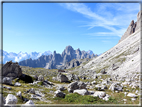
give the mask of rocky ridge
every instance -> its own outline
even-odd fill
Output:
[[[19,65],[23,66],[36,67],[42,67],[48,69],[57,69],[58,67],[58,65],[63,65],[72,60],[73,59],[80,59],[89,58],[93,58],[95,55],[94,54],[90,55],[89,53],[84,51],[80,51],[80,49],[74,50],[71,46],[67,46],[63,52],[62,53],[62,54],[55,53],[57,52],[55,51],[54,50],[53,54],[46,56],[44,56],[44,55],[40,57],[36,60],[29,59],[19,62]]]
[[[130,35],[136,31],[140,28],[142,27],[142,23],[141,25],[142,21],[141,19],[142,13],[142,9],[137,15],[137,22],[134,22],[134,20],[132,20],[126,31],[119,41],[120,43],[122,41]]]
[[[91,70],[96,70],[94,71],[99,72],[104,69],[106,69],[105,70],[107,74],[112,76],[113,77],[118,77],[116,78],[122,80],[122,78],[129,79],[133,81],[134,81],[136,77],[139,73],[140,76],[140,55],[141,49],[140,45],[141,39],[140,37],[141,33],[141,28],[136,27],[137,30],[127,37],[127,38],[120,42],[115,46],[109,50],[105,52],[101,55],[96,58],[93,59],[83,66],[84,69]],[[139,15],[141,15],[141,19],[142,17],[141,10],[138,14],[139,18],[137,19],[138,21],[140,17]],[[122,37],[123,39],[123,36]]]

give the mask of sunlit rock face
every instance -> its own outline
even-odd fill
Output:
[[[139,29],[140,29],[140,25],[142,28],[142,23],[141,25],[142,21],[141,19],[142,17],[142,11],[140,11],[137,15],[137,22],[134,22],[134,20],[132,20],[126,31],[119,41],[120,42],[127,38],[127,37]]]

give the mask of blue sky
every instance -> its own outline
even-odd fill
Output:
[[[55,49],[57,53],[62,53],[66,46],[71,45],[75,49],[80,48],[80,50],[86,50],[84,51],[92,50],[95,54],[99,54],[104,52],[116,45],[126,30],[132,20],[137,21],[137,14],[140,8],[138,3],[4,3],[3,6],[3,50],[8,52],[12,52],[19,53],[20,51],[25,52],[30,52],[34,51],[39,52],[44,52],[50,50],[52,53]]]

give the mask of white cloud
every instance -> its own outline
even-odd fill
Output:
[[[63,6],[70,10],[81,14],[85,17],[91,20],[86,24],[84,25],[79,26],[82,27],[88,27],[86,28],[91,29],[98,26],[106,29],[110,31],[108,32],[95,32],[94,34],[99,36],[103,35],[102,36],[106,35],[107,36],[117,36],[121,37],[123,35],[131,21],[131,20],[135,20],[136,22],[137,13],[139,10],[139,4],[129,3],[97,3],[99,4],[95,5],[94,10],[91,10],[91,8],[87,7],[88,6],[82,3],[66,3],[61,5]],[[88,33],[87,35],[92,35],[92,33]]]

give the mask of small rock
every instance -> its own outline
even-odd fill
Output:
[[[98,83],[95,81],[90,82],[93,84],[94,84]]]
[[[57,81],[57,78],[56,77],[52,77],[52,78],[53,81]]]
[[[22,98],[22,94],[21,91],[18,91],[18,93],[16,93],[17,96],[21,98]]]
[[[35,94],[35,90],[36,89],[32,88],[27,91],[30,93]]]
[[[94,91],[89,91],[90,96],[91,95],[95,93]]]
[[[38,80],[38,81],[42,81],[43,83],[44,79],[43,75],[39,75]]]
[[[27,107],[28,106],[35,107],[33,102],[34,101],[30,100],[28,101],[24,104],[20,107]]]
[[[103,100],[108,101],[109,99],[110,98],[105,96],[103,99]]]
[[[126,100],[128,99],[123,99],[124,102],[128,101]]]
[[[3,80],[3,84],[11,85],[12,83],[12,79],[8,77],[4,77]]]
[[[131,98],[132,101],[135,101],[137,99],[135,98]]]
[[[18,82],[17,82],[13,85],[16,86],[20,86],[22,85]]]
[[[112,81],[112,78],[108,78],[108,81]]]
[[[127,96],[136,98],[138,96],[132,93],[128,93],[128,95]]]
[[[3,88],[5,88],[9,90],[13,89],[10,87],[3,86]]]
[[[97,74],[94,74],[93,79],[97,79],[98,78]]]
[[[126,96],[128,92],[124,92],[125,97]]]
[[[106,74],[105,69],[102,69],[100,72],[100,73],[105,74],[105,72]]]
[[[33,99],[38,100],[38,98],[36,97],[37,96],[32,94],[31,97]]]
[[[62,91],[66,90],[65,87],[61,86],[60,87],[59,85],[58,90]]]
[[[106,93],[102,91],[96,91],[93,96],[95,97],[99,96],[97,97],[102,98],[106,96]]]
[[[104,81],[103,79],[102,84],[108,85],[109,83],[109,81],[105,80]]]
[[[135,93],[138,94],[139,91],[137,89]]]

